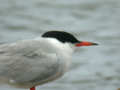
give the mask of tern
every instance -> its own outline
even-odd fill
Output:
[[[77,47],[86,46],[98,45],[99,44],[85,41],[80,41],[75,37],[71,34],[67,32],[63,31],[47,31],[49,32],[45,32],[41,37],[39,37],[32,39],[18,41],[13,43],[5,44],[1,44],[0,47],[0,84],[6,84],[20,88],[30,88],[30,90],[35,90],[35,87],[52,81],[57,79],[63,75],[68,69],[70,65],[71,57],[73,52],[75,52],[75,48]]]

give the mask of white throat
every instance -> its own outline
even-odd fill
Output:
[[[54,48],[54,51],[59,54],[62,54],[60,53],[71,55],[72,54],[74,50],[72,46],[71,48],[71,45],[68,43],[63,43],[57,40],[58,39],[50,38],[45,38],[49,41],[48,42],[52,49]]]

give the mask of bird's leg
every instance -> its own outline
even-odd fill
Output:
[[[30,88],[30,90],[35,90],[35,87],[31,87],[33,88]]]

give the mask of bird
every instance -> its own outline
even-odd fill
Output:
[[[82,41],[78,40],[75,36],[74,37],[71,33],[63,31],[48,31],[44,33],[39,37],[33,38],[34,39],[21,40],[14,42],[10,43],[0,44],[0,84],[7,84],[14,87],[19,88],[24,88],[32,90],[33,90],[37,89],[35,87],[55,80],[59,78],[64,75],[64,73],[68,71],[71,63],[71,59],[72,55],[75,51],[78,48],[76,47],[86,46],[99,45],[96,43],[86,41]]]

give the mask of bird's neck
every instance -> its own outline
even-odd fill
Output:
[[[52,44],[50,45],[54,47],[56,53],[61,54],[65,54],[68,55],[66,54],[71,55],[73,53],[74,49],[67,43],[63,43],[55,39],[49,39],[49,43]]]
[[[54,51],[57,55],[60,61],[61,65],[62,66],[64,66],[62,68],[66,69],[63,71],[67,71],[70,65],[71,61],[72,54],[74,50],[68,43],[62,43],[58,41],[55,39],[49,39],[49,42],[48,42],[51,48],[54,47]]]

